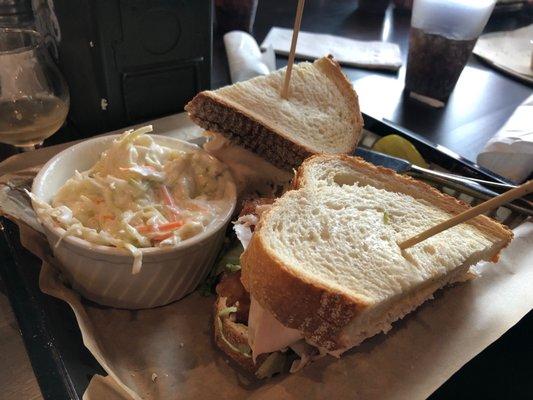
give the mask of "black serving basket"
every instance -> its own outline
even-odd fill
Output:
[[[81,399],[86,388],[94,374],[106,375],[104,371],[82,343],[81,335],[74,316],[69,306],[62,301],[44,294],[40,291],[38,283],[41,261],[24,248],[20,244],[18,226],[5,218],[0,218],[0,253],[5,257],[0,266],[0,273],[17,320],[36,376],[44,398],[48,400],[64,400]],[[362,141],[369,143],[382,135],[397,134],[408,138],[420,151],[428,163],[445,170],[466,176],[495,181],[506,182],[504,179],[484,170],[467,160],[441,150],[411,132],[399,128],[394,125],[375,120],[365,116],[366,137]],[[491,353],[483,352],[471,361],[431,396],[432,399],[465,398],[466,392],[457,393],[458,388],[471,387],[479,387],[485,384],[479,372],[506,357],[506,350],[516,347],[530,338],[520,338],[529,328],[523,327],[518,331],[515,327],[491,347],[496,347]],[[513,227],[524,220],[525,216],[507,211],[501,219]],[[509,372],[509,376],[514,376],[522,383],[527,381],[527,371],[516,366],[516,371]],[[441,186],[440,189],[464,201],[474,201],[463,193]],[[532,315],[528,315],[520,324],[531,326]]]

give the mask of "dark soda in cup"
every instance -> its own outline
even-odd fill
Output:
[[[414,97],[425,101],[432,105],[441,106],[445,103],[453,90],[479,36],[492,12],[496,0],[415,0],[412,14],[408,56],[405,85],[405,89]]]

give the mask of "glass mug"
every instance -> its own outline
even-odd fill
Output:
[[[50,57],[41,36],[38,32],[26,29],[0,28],[0,142],[16,146],[23,150],[31,150],[41,145],[44,140],[52,135],[61,127],[65,120],[69,109],[69,94],[67,85],[62,75]]]

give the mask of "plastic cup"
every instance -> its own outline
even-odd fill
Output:
[[[223,33],[229,32],[235,30],[243,31],[248,33],[252,33],[257,8],[258,4],[258,0],[215,0],[215,5],[216,17],[219,30]]]
[[[451,94],[479,36],[488,21],[495,4],[495,0],[415,0],[412,13],[405,87],[411,96],[427,102],[432,105],[442,106]]]

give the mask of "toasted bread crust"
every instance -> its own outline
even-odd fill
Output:
[[[213,311],[214,323],[214,336],[217,346],[229,357],[241,367],[251,373],[255,373],[264,361],[268,355],[265,354],[258,357],[255,364],[252,359],[239,352],[235,351],[231,346],[235,347],[248,345],[248,327],[242,324],[233,322],[228,318],[220,318],[219,314],[226,306],[226,299],[218,296],[215,302]],[[221,323],[218,322],[219,318]]]
[[[338,348],[336,339],[340,331],[359,313],[368,306],[364,301],[349,297],[341,293],[332,292],[330,288],[325,287],[295,275],[265,247],[260,235],[253,235],[248,247],[241,257],[241,263],[243,267],[241,279],[245,287],[263,307],[269,311],[285,326],[302,331],[307,340],[330,351]],[[298,301],[288,301],[286,296],[289,292],[291,298]]]
[[[263,307],[269,311],[282,323],[288,327],[301,330],[309,341],[330,350],[337,350],[346,346],[339,338],[343,329],[369,306],[364,300],[341,294],[295,274],[284,265],[265,245],[261,235],[254,234],[248,247],[241,257],[242,273],[241,279],[245,287]],[[308,184],[306,170],[312,163],[332,159],[339,159],[350,164],[375,183],[386,185],[400,192],[411,195],[416,198],[426,200],[452,214],[456,214],[467,209],[468,205],[449,196],[422,182],[406,176],[398,175],[392,170],[372,165],[359,158],[340,155],[319,155],[307,159],[297,171],[293,186],[296,189]],[[469,222],[483,232],[499,239],[491,259],[496,260],[501,249],[507,246],[513,236],[512,231],[495,221],[485,216],[480,216]],[[287,301],[287,293],[294,299],[299,301]],[[262,217],[262,221],[268,218],[269,210]],[[261,220],[255,230],[261,230]]]
[[[231,104],[226,100],[209,91],[198,93],[185,108],[193,122],[204,128],[221,134],[233,143],[253,152],[264,158],[278,168],[289,171],[301,164],[305,158],[313,154],[310,150],[287,139],[274,128],[255,119],[249,113],[239,109],[236,104]]]
[[[302,144],[296,143],[289,139],[288,133],[283,131],[274,121],[266,121],[252,110],[246,109],[234,102],[218,95],[212,91],[203,91],[195,96],[185,107],[191,120],[203,128],[219,133],[235,144],[243,147],[259,155],[277,167],[289,171],[299,166],[305,159],[316,152]],[[363,124],[363,120],[360,111],[357,94],[337,63],[332,57],[328,56],[315,61],[314,65],[328,76],[341,92],[344,98],[354,111],[352,124],[357,132],[354,136],[352,145],[345,152],[352,153],[358,142]]]

